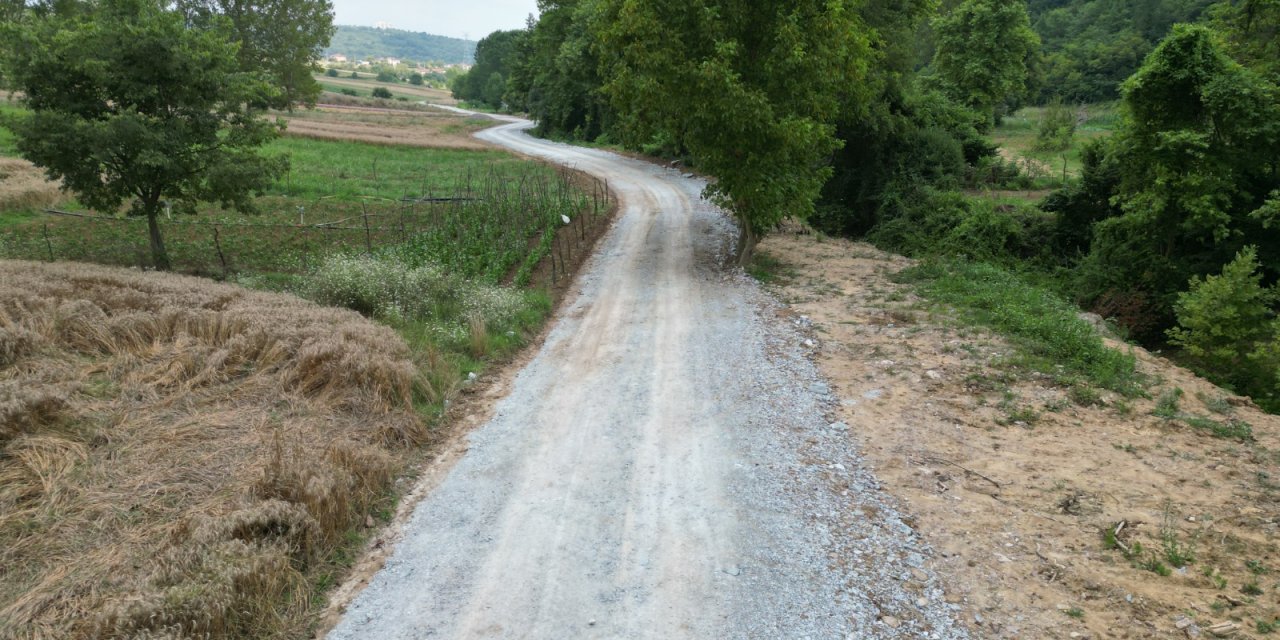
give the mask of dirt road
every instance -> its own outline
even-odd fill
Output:
[[[932,569],[931,551],[885,497],[850,445],[846,426],[829,420],[837,402],[805,356],[813,347],[796,327],[778,321],[774,302],[741,273],[722,268],[736,231],[724,215],[698,197],[704,182],[668,169],[611,154],[535,140],[522,133],[530,123],[517,120],[477,134],[489,142],[571,166],[608,180],[624,210],[582,275],[542,349],[517,378],[490,422],[470,435],[469,449],[438,487],[419,503],[404,536],[385,566],[350,606],[329,638],[967,638]]]

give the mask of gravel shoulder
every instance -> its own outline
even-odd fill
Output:
[[[1245,398],[1236,397],[1142,349],[1133,348],[1150,397],[1126,399],[1111,393],[1074,390],[1007,364],[1014,349],[1001,337],[958,323],[946,310],[931,306],[891,277],[912,262],[863,244],[799,233],[799,229],[767,237],[760,249],[780,264],[768,290],[786,303],[780,316],[812,328],[813,361],[841,400],[838,413],[875,474],[913,516],[917,531],[938,551],[937,568],[964,623],[982,638],[1265,638],[1280,615],[1280,483],[1280,417],[1262,413]],[[1256,442],[1212,436],[1208,423],[1250,425]]]
[[[835,415],[839,403],[812,363],[804,327],[782,320],[777,302],[741,273],[723,268],[735,231],[724,214],[700,199],[702,180],[640,161],[534,139],[524,134],[528,122],[512,121],[478,135],[486,141],[606,178],[622,205],[618,220],[580,276],[541,348],[494,407],[493,418],[470,435],[466,451],[418,506],[385,565],[348,607],[329,638],[966,638],[934,570],[934,553],[871,475]]]

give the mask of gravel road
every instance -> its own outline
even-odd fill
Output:
[[[569,165],[608,180],[624,209],[582,274],[540,352],[518,376],[490,422],[470,435],[469,449],[439,486],[418,505],[398,547],[328,637],[334,640],[420,638],[966,638],[931,568],[930,549],[902,519],[861,461],[845,426],[828,422],[834,399],[806,357],[805,330],[777,316],[778,305],[739,271],[722,267],[737,231],[723,213],[699,198],[703,180],[637,160],[527,137],[528,121],[510,121],[477,136],[518,152]]]

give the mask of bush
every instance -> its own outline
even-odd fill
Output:
[[[372,91],[372,96],[375,98],[387,99],[391,99],[393,95],[389,90],[383,87],[375,87]]]
[[[335,78],[339,76],[339,70],[332,68],[328,68],[325,74],[328,78],[329,77]]]
[[[415,72],[410,75],[409,79],[409,83],[416,86],[420,86],[424,84],[424,77],[421,73]]]
[[[1189,290],[1179,295],[1174,307],[1178,325],[1167,332],[1171,343],[1183,349],[1197,370],[1205,376],[1238,392],[1269,398],[1274,394],[1277,381],[1275,363],[1268,345],[1276,336],[1272,323],[1270,305],[1276,298],[1275,292],[1262,287],[1256,248],[1251,246],[1239,252],[1235,259],[1224,267],[1220,275],[1191,279]]]
[[[322,304],[346,307],[366,315],[389,320],[413,320],[445,325],[451,330],[465,327],[472,322],[479,321],[488,326],[501,326],[513,321],[526,308],[525,296],[519,290],[475,283],[454,275],[433,264],[425,263],[412,268],[393,257],[332,255],[323,260],[304,286],[304,296]]]
[[[358,72],[354,71],[352,71],[349,77],[352,79],[358,79],[359,77]]]
[[[1035,146],[1036,150],[1060,152],[1070,148],[1076,129],[1076,117],[1074,112],[1059,99],[1052,102],[1045,107],[1039,124]]]
[[[356,90],[348,88],[343,88],[339,90],[343,95],[352,96],[357,96],[360,94]]]
[[[376,74],[376,80],[380,82],[395,83],[399,82],[400,78],[395,74],[390,72],[383,71]]]

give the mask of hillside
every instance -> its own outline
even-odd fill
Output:
[[[342,53],[352,59],[378,58],[389,56],[418,61],[434,61],[448,64],[469,63],[473,62],[476,43],[472,41],[417,32],[369,27],[338,25],[325,55]]]

